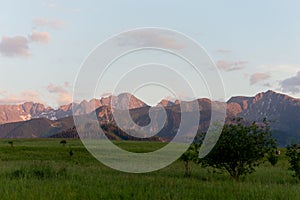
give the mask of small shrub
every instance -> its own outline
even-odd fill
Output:
[[[69,151],[69,155],[71,158],[74,154],[72,150]]]
[[[37,167],[33,168],[30,172],[33,178],[34,177],[39,179],[50,178],[55,177],[56,172],[50,167],[48,166],[44,166],[40,167]]]
[[[64,146],[66,145],[67,141],[65,140],[61,140],[60,143],[61,144]]]
[[[38,166],[34,166],[25,168],[23,167],[12,172],[8,174],[8,178],[9,177],[13,179],[35,178],[38,179],[49,179],[53,178],[66,177],[67,175],[67,169],[64,167],[57,170],[56,170],[50,166],[46,165],[40,165]]]
[[[26,169],[22,168],[14,171],[10,174],[10,178],[21,179],[26,178],[26,177],[28,173],[27,173]]]
[[[9,141],[8,143],[9,143],[12,148],[13,146],[13,141]]]
[[[271,165],[274,166],[277,164],[279,157],[278,155],[273,152],[272,152],[268,153],[268,154],[267,158]]]

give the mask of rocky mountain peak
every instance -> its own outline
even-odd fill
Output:
[[[139,108],[141,107],[148,106],[148,105],[133,95],[128,93],[122,93],[117,96],[111,96],[111,104],[110,106],[115,108],[117,109],[124,110],[128,108],[131,109]]]
[[[176,104],[172,101],[165,99],[161,100],[157,105],[160,105],[164,107],[171,106],[175,105]]]

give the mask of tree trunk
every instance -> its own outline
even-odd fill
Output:
[[[185,166],[185,177],[190,177],[191,174],[189,165],[189,161],[188,160],[184,162]]]

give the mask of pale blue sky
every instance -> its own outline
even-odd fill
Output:
[[[271,0],[267,1],[233,1],[228,0],[208,1],[157,0],[99,1],[66,0],[54,1],[14,1],[1,1],[0,16],[0,77],[0,104],[17,103],[26,100],[39,101],[55,106],[69,101],[73,84],[80,65],[92,49],[98,44],[112,35],[133,28],[154,26],[177,30],[193,38],[200,43],[219,66],[224,81],[227,98],[234,95],[253,95],[259,92],[271,89],[300,98],[300,75],[296,75],[300,68],[300,2],[296,0],[292,1]],[[20,52],[20,46],[15,46],[15,36],[20,36],[25,40],[20,44],[28,48]]]

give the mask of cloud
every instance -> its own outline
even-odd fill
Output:
[[[226,71],[231,71],[243,69],[248,62],[249,61],[229,61],[221,60],[216,63],[216,64],[219,69]]]
[[[273,86],[269,83],[264,83],[263,85],[264,87],[268,87],[269,88]]]
[[[227,54],[233,52],[231,50],[225,49],[219,49],[218,48],[217,53],[223,54]]]
[[[35,102],[42,103],[42,101],[40,97],[40,95],[37,91],[31,90],[27,90],[25,91],[24,91],[19,94],[12,94],[6,91],[0,91],[0,104],[4,105],[19,104],[26,102]]]
[[[69,8],[63,7],[60,5],[53,3],[45,3],[44,6],[50,9],[63,12],[72,12],[76,13],[82,11],[78,8]]]
[[[60,105],[62,105],[66,104],[71,103],[72,99],[71,93],[69,91],[70,87],[71,87],[69,83],[67,82],[66,82],[62,85],[55,85],[51,83],[47,87],[48,92],[54,95],[57,103]]]
[[[69,93],[63,93],[59,95],[59,98],[57,102],[59,105],[63,105],[68,104],[72,102],[72,95]]]
[[[21,104],[25,102],[32,102],[45,104],[50,102],[54,105],[63,105],[68,104],[72,102],[72,98],[70,90],[71,86],[69,82],[65,82],[64,84],[60,85],[51,84],[51,82],[46,88],[46,93],[44,92],[39,92],[35,90],[25,90],[19,93],[11,93],[5,90],[0,90],[0,105],[6,105]],[[47,99],[47,102],[44,100]]]
[[[58,6],[54,3],[48,3],[47,6],[48,8],[52,9],[57,7]]]
[[[255,73],[251,75],[250,78],[250,85],[252,85],[263,81],[270,78],[270,75],[266,73]]]
[[[44,27],[48,27],[54,29],[58,29],[62,28],[65,24],[65,22],[64,21],[59,19],[53,20],[49,20],[42,18],[37,18],[33,20],[33,23],[37,26]]]
[[[29,35],[29,39],[34,42],[44,43],[48,43],[50,40],[50,34],[47,32],[41,32],[33,31],[31,35]]]
[[[119,45],[122,46],[130,45],[131,46],[158,46],[169,49],[182,49],[186,47],[185,44],[179,42],[175,35],[168,34],[163,34],[155,32],[150,32],[146,30],[144,31],[143,31],[128,33],[124,36],[119,38]]]
[[[113,94],[110,92],[105,92],[103,93],[99,96],[104,97],[111,96]]]
[[[47,32],[41,32],[33,31],[28,37],[20,36],[9,37],[7,36],[3,36],[1,41],[0,42],[0,53],[2,56],[13,57],[21,56],[25,57],[31,55],[30,51],[29,42],[48,43],[50,40],[50,34]]]
[[[25,102],[34,102],[43,103],[43,102],[40,96],[40,93],[34,90],[25,90],[27,91],[23,91],[20,96],[21,99]]]
[[[281,81],[280,81],[279,85],[281,86],[281,90],[284,92],[291,92],[292,94],[299,93],[300,91],[300,71],[298,71],[296,75],[289,78],[285,79]]]
[[[273,72],[282,74],[283,72],[286,73],[297,73],[300,67],[300,65],[294,64],[283,64],[279,65],[263,65],[259,66],[261,69]]]
[[[20,104],[24,102],[16,97],[11,97],[13,98],[9,97],[11,98],[0,98],[0,103],[1,105],[5,105]]]
[[[17,36],[11,37],[3,36],[1,41],[0,42],[0,53],[4,56],[12,57],[17,56],[28,56],[30,55],[28,43],[28,39],[25,37],[21,36]]]

